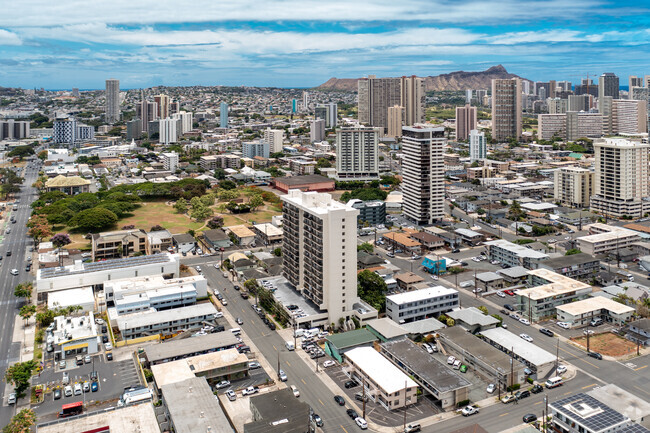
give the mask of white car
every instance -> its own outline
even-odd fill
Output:
[[[438,279],[439,281],[439,277],[438,276],[434,274],[435,275],[430,276],[433,277],[431,278],[437,281]]]
[[[501,291],[497,291],[496,294],[499,297],[504,298],[507,296]]]
[[[521,338],[528,342],[533,342],[533,338],[528,335],[524,333],[523,333],[519,335]]]
[[[479,413],[479,408],[474,406],[465,406],[467,407],[463,408],[461,412],[463,416],[468,416]]]
[[[331,367],[336,365],[337,364],[333,361],[331,360],[327,360],[322,364],[324,368],[326,368]]]
[[[447,362],[449,365],[453,365],[455,361],[455,357],[454,356],[450,356],[447,358]]]
[[[221,381],[216,384],[216,388],[219,389],[226,388],[230,386],[231,385],[230,381],[224,380],[225,381]]]
[[[522,317],[522,318],[519,319],[519,322],[525,325],[530,325],[530,324],[529,320]]]
[[[104,348],[105,346],[105,351],[111,351],[112,349],[113,348],[111,343],[105,343]]]
[[[462,364],[460,360],[455,360],[455,362],[453,364],[453,369],[457,369],[456,370],[460,369],[461,365]]]
[[[557,374],[562,374],[566,372],[567,371],[567,367],[564,365],[559,365],[556,370]]]
[[[585,335],[592,335],[596,333],[592,330],[584,330],[583,333]]]
[[[258,388],[252,387],[254,386],[250,386],[248,387],[242,391],[242,395],[250,395],[254,394],[258,392]]]
[[[234,391],[232,390],[227,390],[225,394],[227,398],[231,401],[235,401],[236,399],[236,395]]]
[[[481,288],[476,288],[471,291],[474,293],[480,293],[484,290]]]
[[[491,383],[487,386],[486,392],[491,394],[492,393],[494,392],[496,388],[495,384]]]
[[[430,345],[426,343],[423,343],[422,345],[425,350],[430,354],[433,354],[433,351]]]
[[[292,392],[296,398],[300,397],[300,393],[298,389],[295,385],[291,385],[291,387],[290,387]]]
[[[367,429],[368,428],[368,424],[367,423],[363,418],[359,417],[358,416],[355,420],[356,424],[363,430]]]
[[[557,322],[557,326],[558,326],[564,329],[569,329],[570,327],[570,325],[568,323],[564,322]]]

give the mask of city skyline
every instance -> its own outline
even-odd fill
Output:
[[[64,1],[54,4],[40,0],[30,0],[0,16],[0,84],[11,87],[62,89],[102,89],[105,78],[116,77],[124,89],[157,86],[219,85],[234,86],[314,87],[332,77],[359,78],[372,73],[380,77],[409,75],[428,76],[460,70],[477,71],[501,63],[511,72],[531,80],[567,79],[577,83],[579,75],[613,72],[624,78],[630,75],[643,75],[650,34],[645,28],[649,10],[628,1],[579,0],[568,5],[558,0],[539,1],[461,2],[409,0],[395,4],[382,0],[368,0],[362,4],[350,5],[339,0],[321,4],[316,2],[272,1],[259,5],[250,0],[222,5],[199,1],[181,8],[171,2],[114,2],[108,5]]]

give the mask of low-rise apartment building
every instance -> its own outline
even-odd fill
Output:
[[[528,269],[535,269],[539,267],[539,264],[549,258],[547,254],[533,250],[524,246],[515,244],[499,238],[499,240],[485,242],[484,245],[488,246],[489,256],[491,260],[495,260],[510,267],[522,266]]]
[[[635,243],[642,239],[637,232],[619,227],[600,223],[596,223],[589,226],[590,235],[584,236],[577,238],[577,243],[578,247],[582,252],[592,256],[614,252],[619,249],[630,247]]]
[[[95,233],[91,235],[92,253],[93,260],[120,258],[130,256],[135,253],[147,254],[148,250],[148,237],[146,232],[141,229],[135,229],[133,230],[124,230],[107,232]]]
[[[386,315],[394,321],[398,323],[404,323],[416,321],[438,316],[441,314],[459,307],[459,296],[456,290],[440,286],[436,286],[427,288],[388,296],[386,298]]]
[[[589,254],[581,253],[550,259],[539,264],[539,269],[546,269],[570,278],[577,279],[588,279],[593,277],[600,269],[600,261]]]
[[[557,307],[557,320],[569,323],[573,327],[579,327],[588,325],[594,318],[601,318],[604,322],[616,325],[621,325],[630,321],[636,310],[629,306],[601,296],[587,298],[583,300],[570,303]]]

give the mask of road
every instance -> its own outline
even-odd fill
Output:
[[[213,263],[218,260],[216,256],[209,258],[192,258],[191,263],[201,262],[204,275],[212,288],[216,288],[228,301],[227,309],[235,317],[240,317],[244,323],[240,326],[255,344],[260,352],[275,369],[279,358],[280,366],[288,375],[287,386],[294,385],[300,390],[300,399],[310,404],[314,411],[321,416],[324,421],[323,432],[352,432],[358,430],[357,426],[347,415],[344,408],[337,405],[333,399],[334,395],[321,381],[315,372],[315,363],[309,366],[294,352],[285,349],[285,342],[278,333],[270,330],[261,320],[252,308],[252,302],[242,299],[238,291],[234,290],[231,282],[225,279],[222,273],[209,264],[203,265],[203,263]],[[188,260],[182,260],[187,264]]]
[[[33,275],[25,271],[26,260],[29,247],[32,241],[26,236],[27,230],[26,224],[31,214],[31,204],[37,196],[37,190],[31,186],[37,179],[38,169],[30,169],[25,174],[25,179],[20,192],[15,197],[21,200],[17,211],[11,210],[11,215],[15,215],[16,223],[12,224],[7,220],[5,228],[11,227],[11,234],[5,234],[0,249],[0,253],[3,257],[0,267],[0,280],[4,282],[4,289],[0,295],[0,326],[2,330],[0,337],[0,368],[4,378],[4,372],[9,365],[19,360],[21,346],[20,342],[13,343],[14,323],[17,312],[21,305],[20,301],[13,295],[13,289],[19,283],[33,280]],[[15,406],[6,406],[5,387],[0,387],[2,394],[2,406],[0,406],[0,425],[4,426],[9,422],[15,411]],[[11,276],[10,271],[15,268],[19,271],[19,276]],[[12,256],[6,256],[6,252],[11,250]]]

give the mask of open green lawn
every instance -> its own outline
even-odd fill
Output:
[[[164,201],[154,201],[152,202],[143,202],[141,206],[132,213],[132,216],[122,219],[117,222],[117,228],[127,225],[133,225],[137,228],[147,231],[153,226],[158,224],[170,231],[172,233],[184,233],[191,229],[196,230],[201,228],[204,224],[201,222],[197,222],[191,219],[187,215],[176,213],[172,206],[166,205]]]

